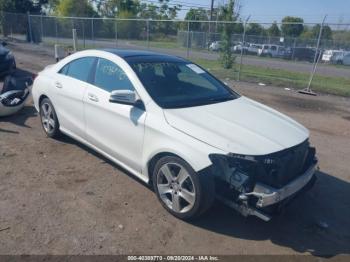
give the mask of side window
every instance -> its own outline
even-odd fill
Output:
[[[134,90],[133,86],[123,70],[118,66],[114,63],[106,59],[99,58],[96,68],[94,83],[97,86],[109,92],[116,90],[126,89],[129,90]]]
[[[92,67],[95,60],[95,58],[93,57],[87,57],[83,58],[80,58],[75,60],[71,62],[63,68],[60,70],[66,70],[65,74],[73,78],[86,82],[88,82],[90,72]],[[68,66],[67,70],[64,68]]]
[[[68,70],[69,66],[69,64],[66,64],[63,68],[62,67],[58,73],[61,74],[67,75]]]

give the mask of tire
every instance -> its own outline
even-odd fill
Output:
[[[48,98],[44,98],[40,103],[40,116],[41,122],[43,129],[47,136],[51,138],[55,138],[59,137],[60,133],[59,128],[59,122],[54,108],[51,102]]]
[[[152,176],[153,186],[158,199],[166,210],[176,217],[185,220],[196,219],[211,207],[215,198],[215,187],[213,177],[209,174],[197,174],[189,164],[180,158],[175,156],[166,156],[157,161]]]

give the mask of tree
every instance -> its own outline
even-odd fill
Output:
[[[78,0],[80,1],[72,0],[60,0],[56,6],[55,9],[55,13],[59,16],[83,16],[88,17],[97,16],[97,12],[96,12],[91,4],[88,0]]]
[[[28,34],[28,25],[26,17],[23,23],[19,23],[15,20],[22,16],[22,20],[24,15],[19,15],[19,16],[11,14],[6,14],[6,12],[19,13],[23,14],[29,12],[33,14],[38,14],[42,13],[42,6],[47,4],[48,0],[0,0],[0,11],[4,12],[0,17],[0,22],[4,36],[6,36],[9,34],[10,26],[8,25],[18,23],[16,29],[24,33]]]
[[[317,39],[319,36],[321,24],[317,24],[311,28],[306,26],[305,25],[303,33],[299,36],[303,39]],[[333,32],[331,28],[327,25],[326,24],[323,28],[322,33],[322,40],[332,40],[333,38]]]
[[[202,8],[192,8],[186,13],[185,20],[200,21],[208,21],[209,19],[207,12]],[[207,23],[202,23],[199,22],[195,23],[191,23],[191,30],[194,31],[201,31],[205,30],[205,27],[207,27]]]
[[[141,4],[140,1],[136,0],[91,0],[91,1],[96,7],[97,10],[100,16],[105,17],[115,17],[120,13],[128,12],[134,18],[138,15],[140,8]]]
[[[322,39],[328,40],[332,40],[332,30],[328,25],[324,25],[326,26],[323,26],[322,35]],[[321,26],[320,24],[316,24],[312,29],[311,31],[314,38],[318,38],[320,31]]]
[[[23,13],[29,12],[32,13],[41,13],[43,5],[48,3],[48,0],[1,0],[0,3],[0,11],[8,12]]]
[[[279,37],[281,34],[281,32],[276,22],[274,22],[267,30],[268,35],[271,37]]]
[[[281,28],[284,35],[285,36],[295,37],[299,37],[303,31],[304,29],[304,24],[303,26],[304,21],[302,18],[296,17],[287,16],[282,19],[282,24]]]
[[[221,62],[224,68],[227,69],[232,68],[234,61],[235,58],[232,53],[231,49],[232,41],[233,27],[231,23],[224,23],[223,26],[222,36],[221,49],[220,56]],[[236,16],[234,11],[235,9],[235,1],[233,0],[229,0],[228,4],[222,7],[222,14],[223,20],[229,22],[233,22],[237,20],[237,16]]]
[[[246,34],[249,35],[259,35],[257,36],[263,35],[265,34],[265,30],[260,24],[256,23],[250,23],[246,31]]]

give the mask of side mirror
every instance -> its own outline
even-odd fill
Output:
[[[124,89],[126,90],[116,90],[112,91],[110,95],[109,102],[114,103],[116,103],[128,105],[133,105],[135,104],[137,100],[137,96],[135,92],[135,91],[128,90]]]
[[[3,41],[1,43],[2,46],[7,46],[7,42]]]

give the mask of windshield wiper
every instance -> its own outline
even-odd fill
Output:
[[[232,100],[235,98],[232,96],[228,96],[230,97],[226,97],[212,98],[207,99],[211,102],[222,102]]]

